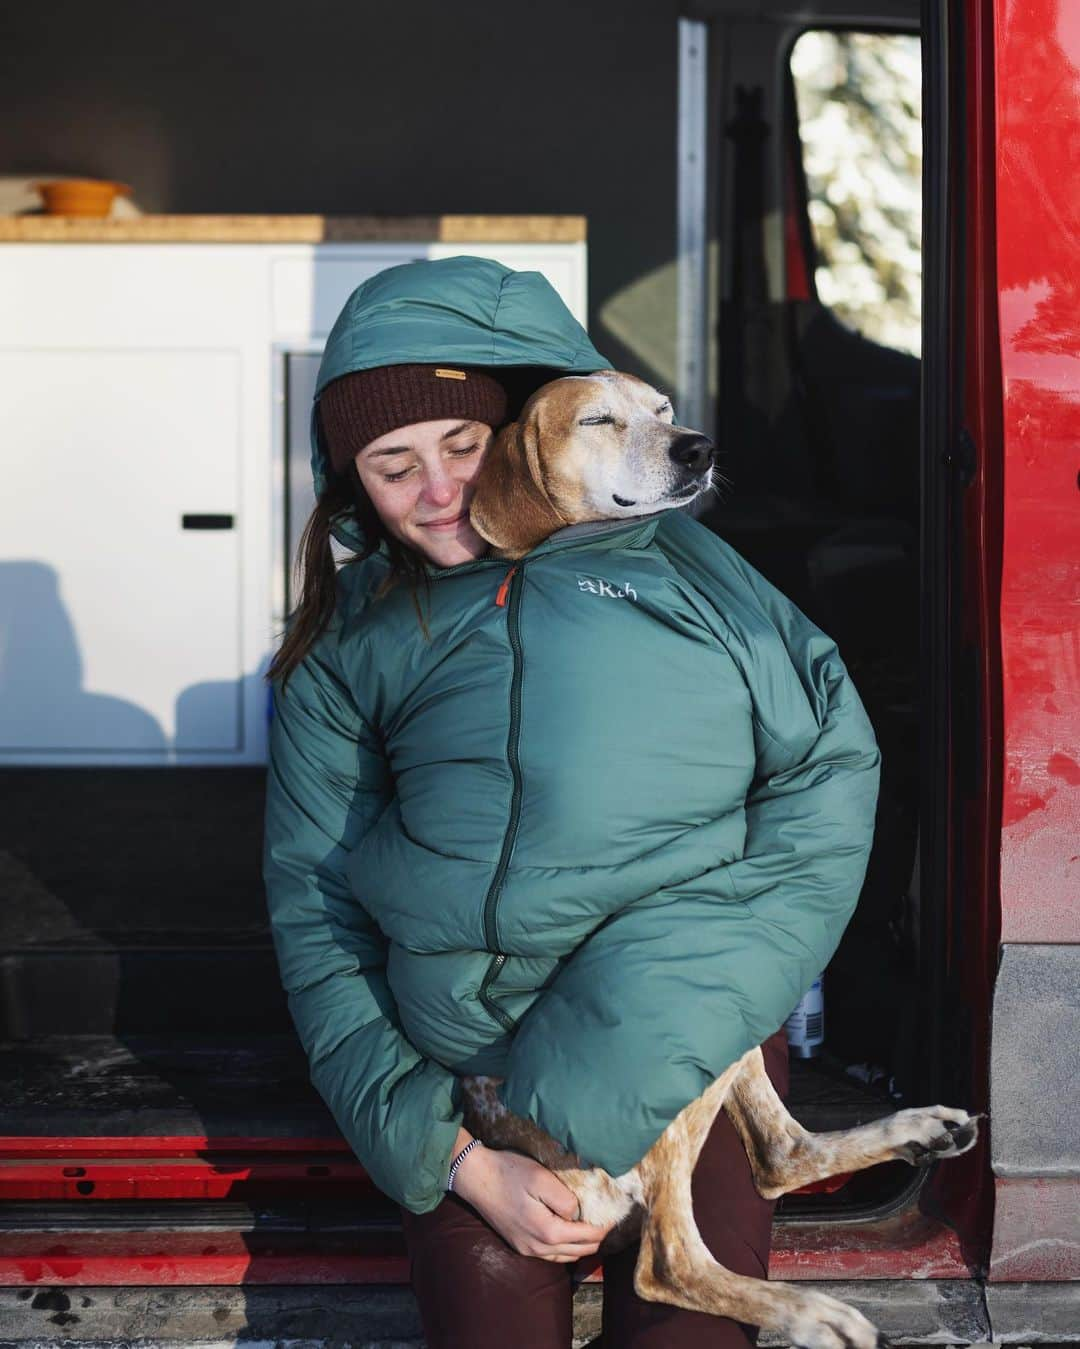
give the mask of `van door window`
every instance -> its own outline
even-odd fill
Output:
[[[922,189],[921,45],[918,36],[842,31],[807,31],[794,43],[790,58],[812,249],[811,269],[817,298],[845,323],[876,343],[916,355],[921,352],[921,261]]]

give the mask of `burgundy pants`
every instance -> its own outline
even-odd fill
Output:
[[[403,1210],[403,1226],[427,1344],[434,1349],[571,1349],[573,1266],[517,1254],[463,1199],[449,1193],[433,1211],[418,1216]],[[757,1194],[743,1145],[725,1112],[719,1113],[695,1167],[692,1185],[694,1216],[707,1247],[722,1265],[745,1276],[766,1277],[774,1204]],[[603,1346],[609,1349],[747,1349],[755,1344],[756,1330],[730,1320],[640,1299],[632,1288],[637,1244],[604,1259]],[[763,1045],[766,1068],[781,1097],[787,1095],[787,1042],[782,1029]]]

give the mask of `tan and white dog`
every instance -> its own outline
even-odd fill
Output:
[[[810,1134],[790,1115],[767,1077],[760,1049],[753,1049],[725,1070],[699,1098],[687,1105],[635,1167],[618,1177],[583,1163],[530,1121],[507,1113],[496,1095],[497,1078],[465,1078],[466,1127],[489,1147],[518,1149],[555,1172],[579,1199],[579,1217],[597,1225],[616,1224],[601,1247],[601,1255],[641,1239],[634,1284],[639,1296],[778,1330],[803,1349],[871,1349],[881,1341],[875,1327],[856,1310],[826,1295],[796,1286],[736,1275],[716,1262],[702,1239],[692,1213],[691,1178],[701,1148],[720,1109],[726,1110],[744,1143],[759,1192],[772,1199],[815,1181],[897,1159],[918,1166],[967,1151],[977,1140],[977,1116],[943,1106],[904,1110],[871,1124],[832,1133]],[[542,387],[526,404],[518,421],[500,431],[480,471],[470,509],[472,524],[500,556],[519,558],[558,528],[580,522],[628,518],[687,503],[712,487],[714,449],[706,437],[675,425],[669,400],[630,374],[608,373],[558,379]]]
[[[606,371],[595,375],[563,377],[544,386],[527,401],[519,420],[502,429],[487,452],[470,505],[470,522],[492,544],[495,555],[518,558],[560,527],[588,521],[629,518],[688,503],[713,486],[714,448],[706,436],[674,424],[671,401],[635,376]]]

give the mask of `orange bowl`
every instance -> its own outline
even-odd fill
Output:
[[[68,179],[33,184],[41,194],[46,214],[103,217],[109,215],[114,199],[118,196],[131,196],[131,188],[125,184],[101,180]]]

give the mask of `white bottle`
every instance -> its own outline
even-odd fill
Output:
[[[784,1023],[790,1052],[793,1057],[807,1059],[815,1057],[819,1054],[824,1037],[824,1009],[823,976],[819,976],[813,983]]]

